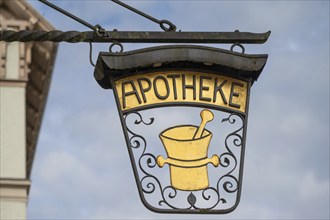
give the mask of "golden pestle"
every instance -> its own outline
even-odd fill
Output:
[[[193,138],[191,139],[197,139],[201,138],[205,127],[207,123],[213,120],[214,116],[212,112],[209,110],[205,109],[201,111],[200,115],[202,120],[200,125]]]

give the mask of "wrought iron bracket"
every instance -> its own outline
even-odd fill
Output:
[[[237,43],[252,44],[262,44],[266,42],[271,32],[269,31],[265,33],[236,32],[159,32],[137,31],[106,31],[104,35],[100,36],[93,31],[80,32],[78,31],[69,31],[65,32],[58,30],[51,31],[33,30],[14,31],[10,30],[0,31],[0,41],[10,42],[17,41],[21,42],[38,41],[67,42],[71,43],[86,42],[109,43],[115,42],[126,43],[193,43],[216,44],[233,44]]]

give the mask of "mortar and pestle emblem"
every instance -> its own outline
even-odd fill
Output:
[[[203,109],[200,114],[202,120],[200,126],[188,125],[181,125],[169,128],[161,132],[160,137],[167,154],[168,158],[164,158],[161,156],[157,156],[157,165],[162,168],[165,164],[169,164],[171,183],[172,187],[179,190],[191,191],[192,190],[201,190],[207,188],[209,184],[207,168],[207,164],[212,163],[216,168],[220,162],[218,155],[214,155],[210,158],[207,157],[209,145],[213,134],[205,128],[207,123],[213,120],[214,116],[211,110]]]

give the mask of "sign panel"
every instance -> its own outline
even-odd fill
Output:
[[[197,105],[201,104],[208,105],[211,107],[221,107],[237,111],[244,113],[246,108],[247,96],[247,82],[229,77],[213,74],[200,72],[186,71],[163,71],[161,72],[157,72],[123,78],[115,81],[115,86],[118,94],[121,110],[126,111],[134,109],[162,104],[188,104]]]

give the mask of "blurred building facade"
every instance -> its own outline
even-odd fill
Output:
[[[36,42],[30,42],[26,43],[14,42],[10,43],[0,42],[0,219],[25,219],[28,200],[29,190],[31,183],[30,178],[33,161],[42,118],[47,97],[57,49],[57,44],[49,42],[44,43]],[[48,31],[54,29],[43,17],[24,0],[0,0],[0,30],[27,30],[40,29]]]

